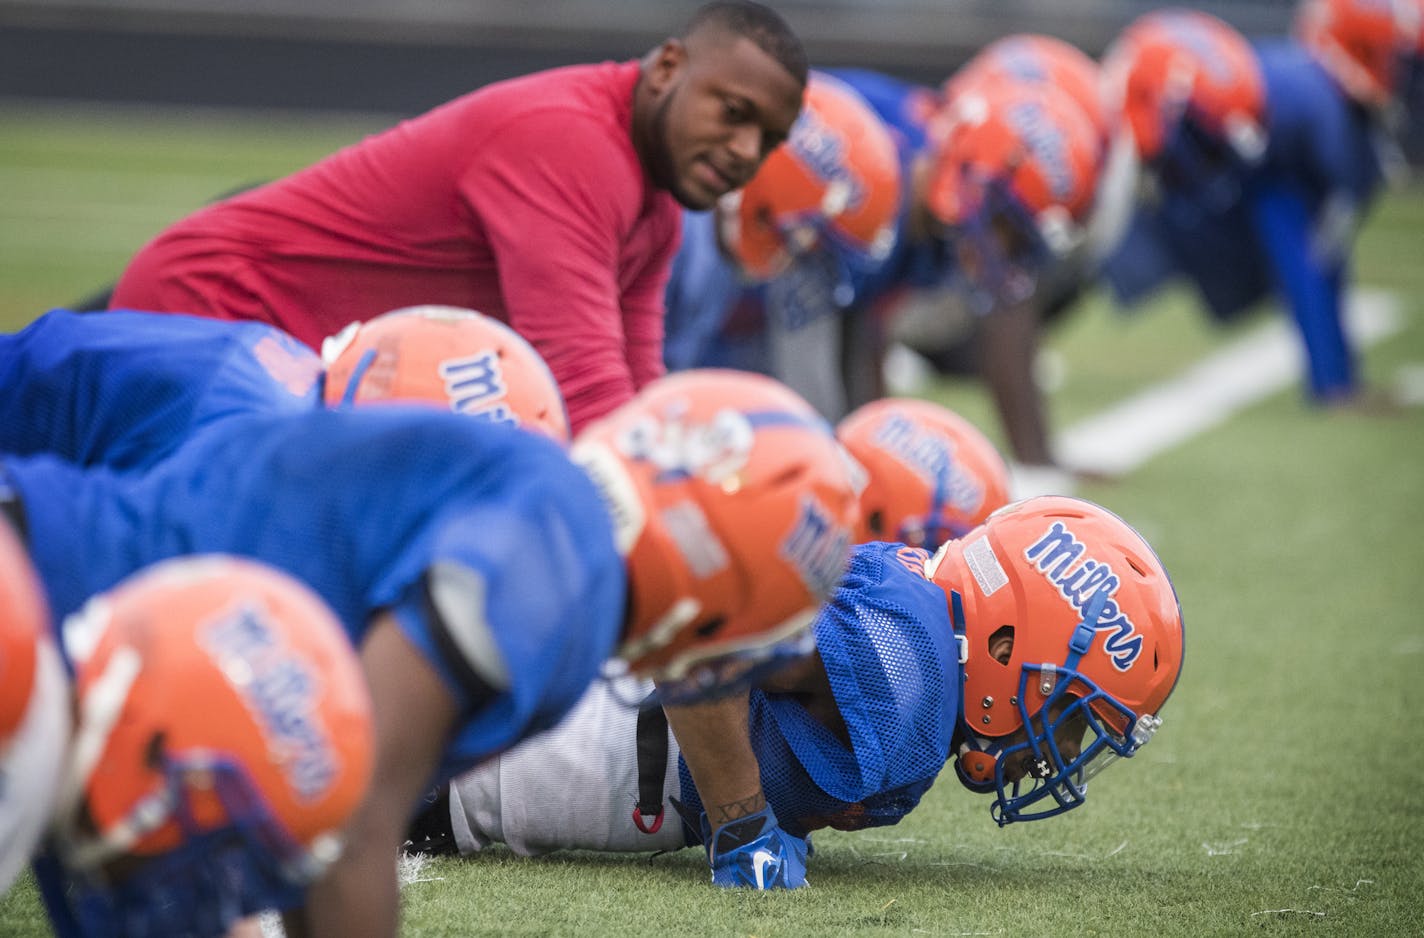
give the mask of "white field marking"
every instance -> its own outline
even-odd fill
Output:
[[[1358,891],[1362,885],[1374,885],[1374,879],[1357,879],[1355,885],[1349,888],[1315,885],[1308,886],[1306,891],[1317,890],[1343,892],[1352,894]]]
[[[1176,377],[1152,387],[1102,413],[1071,426],[1058,435],[1055,447],[1064,465],[1118,476],[1132,471],[1163,452],[1226,421],[1234,413],[1299,380],[1304,358],[1294,326],[1282,315],[1276,315],[1271,322],[1201,360]],[[1362,289],[1352,292],[1347,303],[1346,330],[1356,348],[1368,347],[1400,331],[1405,321],[1396,297],[1386,291]]]
[[[1249,842],[1247,838],[1242,838],[1230,842],[1213,844],[1203,841],[1202,846],[1205,850],[1208,856],[1217,856],[1230,855],[1234,853],[1237,847],[1243,846]]]
[[[1395,375],[1394,394],[1399,403],[1406,406],[1419,407],[1424,405],[1424,363],[1416,363],[1404,364],[1398,368]]]
[[[1323,918],[1327,914],[1323,911],[1303,909],[1283,908],[1281,909],[1269,909],[1251,913],[1252,917],[1263,915],[1271,915],[1292,914],[1309,915]]]
[[[1396,645],[1392,652],[1397,655],[1413,655],[1424,653],[1424,637],[1415,636],[1404,640]]]

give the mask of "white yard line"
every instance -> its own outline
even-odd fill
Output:
[[[1300,380],[1304,357],[1294,325],[1278,315],[1271,322],[1205,358],[1171,380],[1155,385],[1107,410],[1063,430],[1054,442],[1061,462],[1076,469],[1119,475],[1131,472],[1159,454],[1226,421],[1234,413]],[[1397,298],[1386,291],[1363,289],[1352,292],[1347,305],[1346,328],[1356,348],[1363,349],[1399,332],[1405,323]]]

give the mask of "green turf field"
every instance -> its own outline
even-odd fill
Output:
[[[997,830],[986,803],[946,777],[899,827],[852,834],[818,832],[806,891],[777,895],[714,892],[695,852],[653,858],[574,855],[530,861],[500,851],[474,861],[432,863],[405,891],[405,933],[414,936],[489,934],[806,936],[827,935],[1424,935],[1424,682],[1424,631],[1419,570],[1424,567],[1424,409],[1371,417],[1310,412],[1291,388],[1155,460],[1122,481],[1082,492],[1128,518],[1154,544],[1175,580],[1187,621],[1187,662],[1160,734],[1141,755],[1094,780],[1089,805],[1060,819]],[[380,121],[281,121],[135,112],[0,110],[0,326],[17,327],[47,308],[75,301],[116,275],[131,252],[163,225],[228,187],[286,172],[385,123]],[[1216,331],[1179,295],[1128,321],[1094,301],[1049,340],[1067,366],[1051,408],[1061,424],[1073,422],[1181,369],[1242,330]],[[1392,385],[1407,366],[1424,364],[1424,187],[1389,194],[1363,232],[1357,268],[1361,282],[1395,292],[1406,318],[1403,332],[1368,352],[1365,372],[1380,385]],[[24,883],[0,902],[0,936],[47,935],[32,888]],[[935,393],[996,434],[985,400],[973,386],[944,386]]]

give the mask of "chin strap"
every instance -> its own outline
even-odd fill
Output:
[[[342,408],[348,408],[354,405],[357,394],[367,372],[375,361],[376,349],[368,349],[361,356],[351,374],[342,398],[338,406]]]
[[[1078,663],[1091,646],[1097,630],[1097,625],[1102,615],[1108,599],[1108,590],[1099,588],[1090,598],[1085,607],[1082,621],[1076,626],[1068,644],[1070,653],[1063,666],[1067,670],[1076,670]]]

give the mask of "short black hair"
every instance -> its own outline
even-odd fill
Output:
[[[748,38],[785,68],[803,86],[807,83],[809,63],[802,43],[782,17],[769,7],[751,0],[714,0],[700,7],[688,24],[683,34],[684,39],[704,28],[715,28]]]

